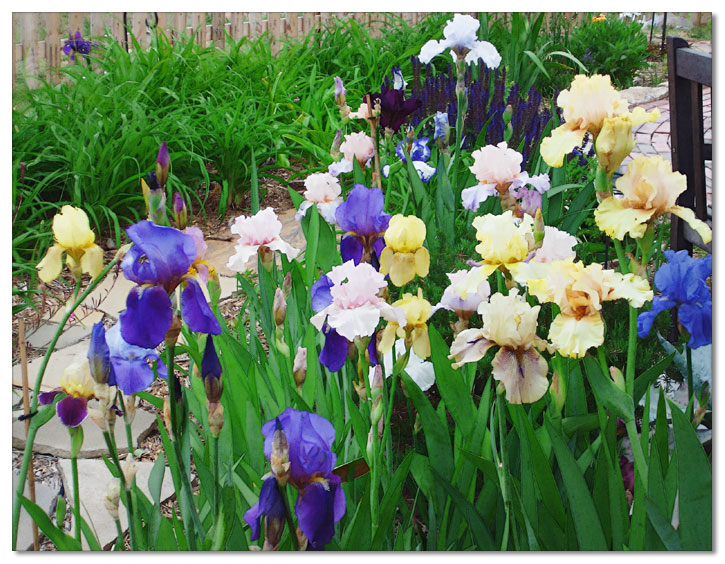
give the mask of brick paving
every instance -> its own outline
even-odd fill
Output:
[[[618,171],[624,173],[628,164],[634,157],[642,155],[649,156],[658,154],[671,161],[670,115],[669,98],[665,98],[642,104],[640,105],[648,111],[658,107],[660,111],[660,118],[655,122],[648,122],[634,129],[635,141],[635,147],[630,156],[626,157]],[[703,116],[704,136],[706,141],[712,142],[712,107],[711,88],[703,86]],[[706,168],[705,172],[708,208],[712,206],[712,161],[706,161]],[[691,46],[711,53],[711,44],[704,42],[697,42]]]

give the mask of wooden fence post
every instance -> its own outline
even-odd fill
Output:
[[[192,12],[192,20],[191,25],[194,31],[195,35],[195,40],[199,46],[204,47],[207,45],[206,38],[206,12]]]
[[[231,21],[231,30],[230,35],[235,41],[239,41],[243,37],[244,23],[244,12],[231,12],[229,17]]]
[[[60,29],[61,21],[59,12],[48,12],[46,16],[45,58],[47,63],[48,79],[52,84],[58,84],[60,77],[57,70],[60,66],[61,62],[61,34]]]
[[[214,12],[212,15],[212,39],[216,46],[220,48],[225,48],[225,12]]]

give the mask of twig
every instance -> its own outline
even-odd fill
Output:
[[[25,337],[24,319],[21,317],[18,321],[18,343],[20,351],[22,382],[23,398],[25,421],[25,427],[26,441],[29,430],[30,422],[30,417],[27,417],[30,412],[30,404],[28,378],[27,359]],[[30,495],[30,499],[34,504],[36,501],[34,475],[31,450],[30,455],[30,463],[27,470],[28,487]],[[33,547],[34,551],[39,551],[39,537],[37,524],[33,520],[32,524],[33,538]]]

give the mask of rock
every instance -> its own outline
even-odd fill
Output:
[[[220,276],[219,279],[221,292],[220,295],[220,300],[230,297],[237,288],[237,284],[236,275],[234,277],[226,276]]]
[[[56,417],[54,417],[37,431],[32,451],[66,458],[70,458],[70,438],[67,427]],[[96,424],[88,416],[81,425],[84,433],[83,445],[78,458],[96,458],[107,452],[106,444],[102,433]],[[134,448],[155,429],[156,422],[155,415],[142,409],[137,409],[136,415],[131,426]],[[118,417],[116,423],[114,432],[117,448],[120,454],[128,451],[125,427],[122,417]],[[13,448],[25,449],[25,423],[14,418],[12,430],[13,434]]]
[[[57,347],[53,352],[46,368],[41,387],[41,391],[48,391],[56,388],[60,386],[60,380],[64,369],[70,364],[81,360],[86,357],[88,349],[90,343],[90,339],[85,339],[75,344],[58,350]],[[28,363],[28,384],[30,389],[34,389],[35,381],[43,361],[43,357],[39,357]],[[22,387],[22,376],[20,364],[12,366],[12,382],[14,386]]]
[[[17,549],[24,551],[33,549],[33,543],[32,520],[24,508],[21,508],[18,528],[17,545]],[[35,488],[36,504],[48,514],[54,510],[59,490],[54,489],[47,485],[36,481]],[[13,482],[12,486],[13,498],[17,485],[19,474],[17,471],[13,471]],[[27,480],[26,480],[24,492],[25,497],[30,498],[29,487]],[[38,535],[42,535],[41,530]]]
[[[237,274],[226,266],[229,259],[235,252],[235,241],[207,240],[208,248],[204,256],[205,260],[216,269],[217,273],[221,276],[233,277]]]
[[[62,332],[56,344],[56,350],[76,343],[91,335],[93,323],[85,323],[81,324],[67,325]],[[38,329],[28,336],[28,342],[34,347],[38,349],[46,349],[54,336],[58,328],[58,324],[54,322],[46,322],[39,326]]]
[[[107,487],[112,477],[103,460],[78,460],[79,487],[81,500],[81,515],[93,530],[102,548],[116,539],[117,532],[114,520],[105,508],[104,501]],[[136,476],[136,483],[140,490],[152,501],[148,485],[149,478],[154,462],[137,462],[138,468]],[[59,464],[69,505],[72,506],[74,498],[71,465],[71,461],[66,459],[60,459]],[[170,470],[166,467],[161,489],[161,501],[168,499],[174,492]],[[128,521],[125,508],[121,501],[119,509],[119,518],[122,530],[126,530]],[[82,540],[84,550],[89,549],[84,536]],[[74,535],[75,523],[73,523],[70,535]]]
[[[668,93],[668,86],[647,87],[639,86],[635,86],[621,91],[621,95],[627,100],[630,106],[637,106],[667,97]]]
[[[126,279],[122,272],[119,272],[117,276],[112,272],[90,293],[75,312],[83,318],[83,307],[89,310],[94,310],[89,316],[84,318],[84,324],[91,325],[101,319],[104,313],[117,319],[120,312],[124,310],[126,306],[126,298],[128,293],[136,284]],[[66,312],[62,307],[50,320],[58,323]]]

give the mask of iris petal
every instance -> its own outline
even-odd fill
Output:
[[[56,404],[56,411],[62,423],[68,427],[78,427],[87,416],[87,398],[76,398],[70,395],[68,395]]]
[[[336,372],[341,369],[347,359],[349,344],[345,338],[338,334],[336,330],[326,325],[322,328],[325,336],[325,343],[319,357],[319,361],[331,372]],[[325,329],[327,326],[327,332]]]
[[[190,277],[185,279],[185,286],[181,293],[181,309],[182,317],[192,331],[217,335],[221,334],[221,328],[217,319],[206,300],[202,290],[198,282],[194,279]]]
[[[128,343],[146,348],[154,347],[163,341],[171,323],[173,314],[169,297],[164,289],[158,286],[145,288],[139,287],[134,288],[129,292],[126,304],[127,308],[120,316],[121,330],[124,340]]]
[[[335,475],[331,475],[328,480],[328,488],[321,482],[313,482],[308,485],[298,499],[296,509],[299,527],[308,539],[311,547],[316,550],[322,550],[326,544],[330,542],[334,533],[334,526],[337,515],[338,519],[344,512],[344,494],[341,498],[337,493],[339,488],[340,478]]]

